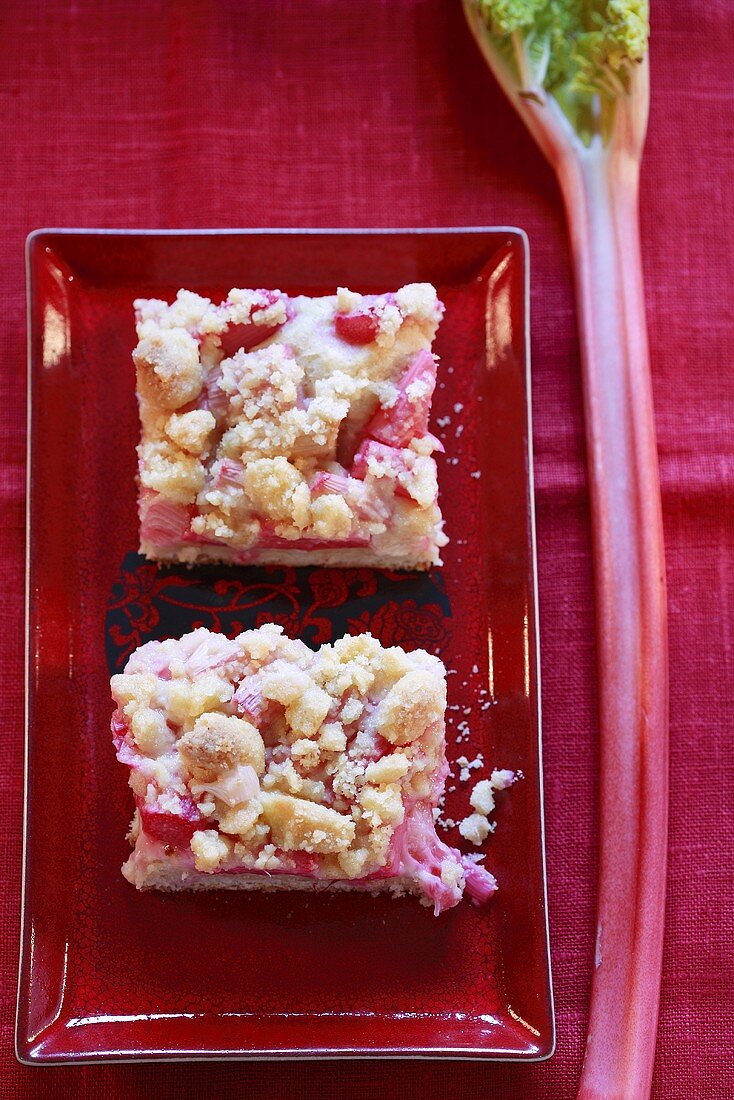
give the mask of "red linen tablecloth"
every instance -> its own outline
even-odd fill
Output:
[[[208,1096],[489,1098],[563,1100],[573,1096],[581,1062],[593,945],[595,850],[595,705],[592,588],[575,318],[562,210],[553,176],[487,72],[464,25],[458,0],[257,0],[146,0],[5,0],[0,17],[0,104],[5,136],[0,170],[2,391],[0,414],[2,721],[0,751],[0,1097],[47,1098]],[[480,225],[517,224],[529,232],[532,254],[532,326],[550,905],[559,1048],[552,1062],[535,1066],[416,1062],[136,1066],[30,1069],[16,1065],[12,1049],[21,872],[25,354],[23,243],[27,232],[42,225],[125,227]],[[730,901],[734,862],[734,582],[734,334],[732,232],[734,8],[731,0],[653,2],[653,104],[643,183],[642,224],[668,559],[671,649],[671,826],[667,940],[654,1097],[669,1100],[734,1095],[734,918]]]

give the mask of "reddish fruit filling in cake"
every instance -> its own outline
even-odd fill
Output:
[[[281,626],[268,625],[240,634],[234,641],[201,628],[177,640],[147,643],[132,654],[123,673],[112,678],[112,693],[117,706],[111,725],[118,759],[129,767],[136,808],[129,836],[134,848],[122,871],[137,888],[307,888],[317,885],[415,893],[437,913],[458,903],[464,890],[478,902],[486,901],[497,887],[491,874],[438,839],[433,822],[447,773],[444,738],[445,670],[440,660],[424,652],[382,647],[371,635],[348,636],[315,652],[283,635]]]
[[[182,290],[172,304],[157,300],[136,300],[138,344],[134,352],[142,429],[139,456],[141,551],[157,560],[361,564],[422,568],[438,563],[443,534],[433,453],[443,449],[428,428],[437,367],[430,348],[444,309],[430,284],[412,284],[384,295],[359,295],[342,288],[333,297],[290,297],[273,290],[232,290],[221,304]]]

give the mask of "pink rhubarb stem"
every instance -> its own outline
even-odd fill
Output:
[[[661,503],[644,306],[637,203],[639,165],[636,157],[599,145],[556,163],[568,214],[577,288],[594,554],[600,713],[600,837],[596,945],[587,1046],[578,1096],[584,1100],[641,1100],[649,1096],[656,1040],[664,925],[668,799],[668,668],[664,558]]]

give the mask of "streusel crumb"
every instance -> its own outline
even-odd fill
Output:
[[[218,774],[239,764],[249,764],[259,776],[263,773],[265,764],[265,752],[262,737],[258,731],[250,722],[238,717],[217,712],[208,712],[197,717],[192,730],[184,734],[178,741],[178,753],[194,775],[212,778]]]

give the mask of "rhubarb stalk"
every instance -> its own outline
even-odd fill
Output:
[[[650,1094],[657,1025],[664,920],[668,791],[668,663],[662,519],[639,242],[638,179],[648,113],[648,17],[646,0],[463,0],[468,21],[488,63],[556,171],[567,211],[575,276],[580,335],[595,578],[600,716],[600,829],[596,948],[586,1052],[578,1096],[586,1100],[642,1100]]]

